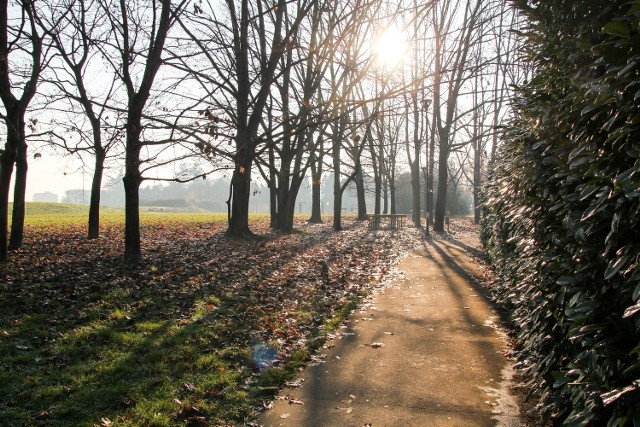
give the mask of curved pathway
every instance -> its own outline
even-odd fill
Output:
[[[476,282],[480,272],[470,255],[478,245],[477,239],[466,238],[457,240],[428,240],[421,249],[399,263],[398,268],[405,276],[394,282],[360,311],[353,314],[346,325],[339,329],[335,340],[328,342],[315,365],[307,368],[301,373],[301,381],[282,391],[273,408],[265,412],[258,422],[265,426],[352,426],[356,427],[371,426],[520,426],[517,402],[509,392],[510,364],[505,354],[508,345],[496,326],[497,315],[481,294]]]

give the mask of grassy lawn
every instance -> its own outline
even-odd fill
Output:
[[[57,425],[62,426],[106,426],[241,425],[249,421],[285,382],[290,380],[329,333],[334,330],[362,298],[381,283],[401,252],[415,243],[415,231],[367,233],[366,225],[353,223],[345,232],[334,233],[329,226],[297,222],[298,233],[284,235],[270,232],[267,217],[254,217],[252,228],[267,239],[259,241],[230,240],[224,237],[225,215],[202,214],[143,214],[142,221],[144,261],[135,267],[122,263],[122,212],[107,212],[103,217],[101,239],[90,241],[84,239],[86,212],[28,213],[25,248],[12,254],[9,262],[0,269],[0,425],[17,426]]]

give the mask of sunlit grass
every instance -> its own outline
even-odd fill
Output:
[[[231,419],[247,410],[249,394],[238,387],[251,372],[252,353],[250,348],[231,345],[213,353],[211,345],[218,339],[214,331],[226,328],[210,322],[206,328],[190,319],[186,324],[144,316],[137,321],[131,313],[117,309],[113,311],[103,311],[104,315],[83,326],[62,329],[51,346],[37,346],[32,341],[34,337],[52,335],[48,329],[52,319],[38,316],[23,319],[15,325],[4,318],[0,325],[7,332],[0,344],[0,356],[5,367],[0,374],[2,396],[12,396],[13,405],[5,408],[0,401],[0,425],[30,425],[38,420],[65,420],[61,425],[99,425],[101,417],[110,417],[111,422],[126,426],[148,425],[169,426],[176,425],[195,415],[206,415],[213,420]],[[220,302],[213,297],[197,303],[198,309],[203,303]],[[59,316],[53,316],[55,326]]]
[[[35,202],[26,204],[25,226],[50,228],[54,226],[73,227],[86,227],[88,220],[88,206],[53,203],[44,203]],[[146,210],[141,210],[140,216],[141,226],[163,224],[170,222],[189,224],[208,224],[217,225],[226,224],[228,219],[226,213],[197,212],[193,213],[177,212],[153,212]],[[107,207],[102,207],[100,213],[100,224],[104,226],[116,226],[124,224],[125,216],[123,209]],[[270,215],[259,213],[249,214],[250,222],[268,221]],[[9,212],[11,213],[12,207],[10,203]],[[11,220],[11,215],[9,215],[9,223]]]

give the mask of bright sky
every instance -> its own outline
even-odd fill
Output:
[[[54,155],[44,152],[42,157],[37,159],[29,158],[29,162],[27,180],[26,201],[32,201],[35,193],[49,192],[56,193],[60,200],[67,189],[82,189],[82,174],[69,158]],[[90,190],[91,177],[89,173],[85,173],[85,189]],[[13,198],[13,183],[12,181],[10,195],[10,202]]]
[[[374,52],[376,56],[376,61],[382,66],[387,69],[392,69],[402,64],[406,60],[407,46],[407,42],[405,34],[400,29],[395,26],[391,25],[380,34],[374,44]]]

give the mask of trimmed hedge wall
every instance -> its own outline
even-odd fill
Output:
[[[525,54],[534,67],[534,78],[519,89],[515,116],[508,125],[485,187],[482,238],[499,278],[498,293],[501,302],[512,309],[513,322],[518,328],[518,367],[527,374],[539,403],[540,414],[557,425],[640,425],[640,1],[514,1],[529,24],[522,33],[527,45]]]

